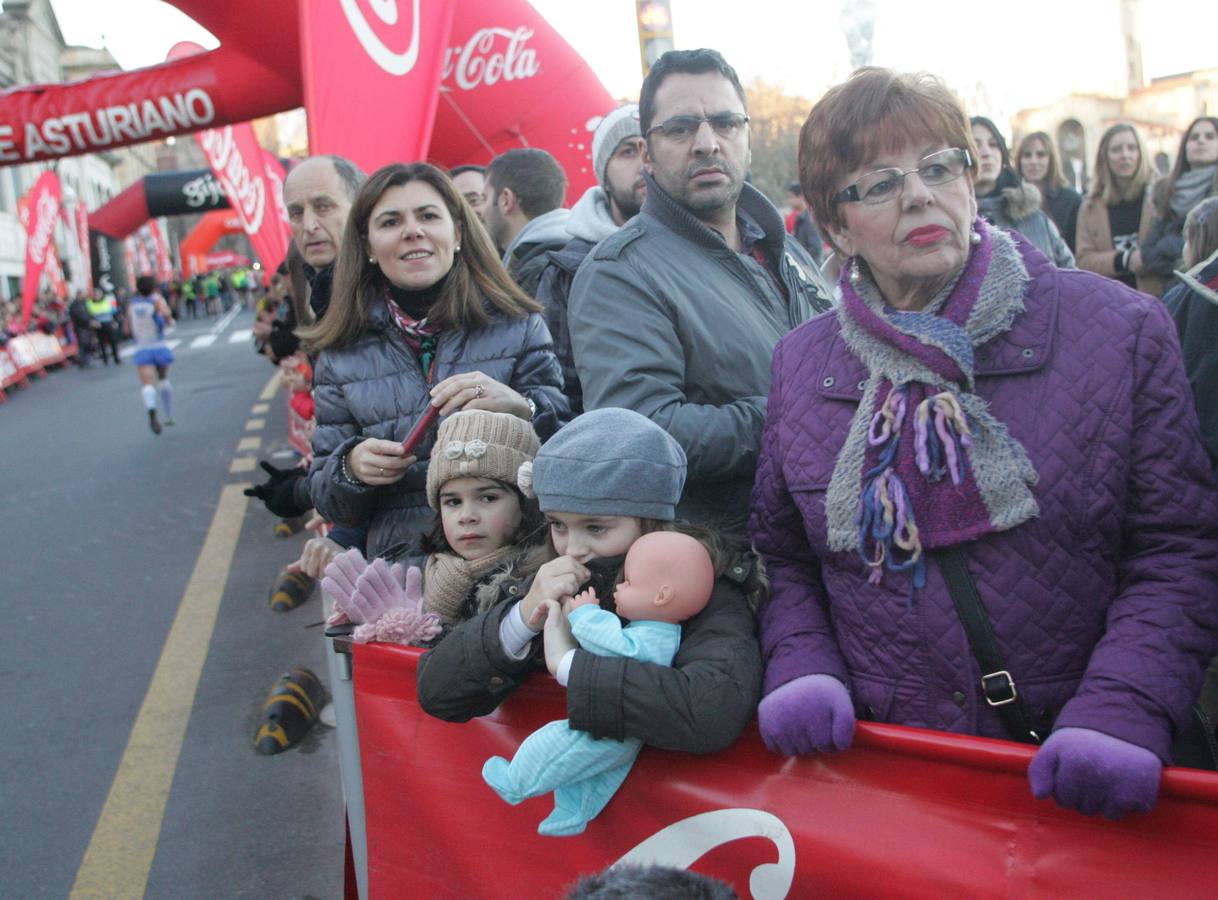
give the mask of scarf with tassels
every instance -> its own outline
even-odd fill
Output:
[[[950,546],[1014,527],[1039,513],[1030,489],[1038,477],[1024,448],[989,411],[987,403],[976,394],[974,349],[1007,331],[1024,308],[1022,296],[1029,278],[1013,239],[978,218],[972,227],[980,237],[961,273],[923,311],[909,312],[888,309],[866,271],[852,284],[847,266],[841,278],[842,303],[836,309],[844,341],[869,370],[863,395],[836,463],[826,498],[829,549],[836,551],[857,550],[870,570],[869,582],[880,583],[884,571],[910,572],[914,590],[925,584],[925,551]]]

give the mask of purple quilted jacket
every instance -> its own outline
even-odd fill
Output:
[[[977,391],[1026,449],[1041,478],[1033,490],[1041,510],[1039,518],[962,546],[1010,671],[1040,727],[1090,727],[1149,749],[1167,762],[1174,730],[1184,724],[1218,640],[1218,498],[1201,438],[1173,324],[1161,302],[1089,272],[1055,269],[1039,252],[1019,243],[1032,281],[1025,296],[1026,310],[1007,332],[977,350]],[[761,638],[766,665],[765,694],[801,675],[827,673],[847,683],[860,714],[873,720],[1000,738],[1007,734],[980,692],[980,673],[938,567],[929,561],[926,586],[911,600],[910,574],[885,572],[881,585],[871,585],[859,554],[828,551],[824,496],[868,372],[842,341],[836,316],[826,313],[786,335],[777,348],[749,529],[772,579],[772,597],[761,613]]]

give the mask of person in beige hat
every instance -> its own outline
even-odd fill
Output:
[[[544,540],[546,533],[536,499],[526,497],[517,485],[517,475],[524,464],[531,464],[541,445],[529,422],[514,415],[483,410],[463,410],[442,420],[428,467],[426,489],[428,504],[439,513],[439,523],[422,541],[426,559],[402,560],[403,564],[422,563],[422,612],[435,614],[443,625],[450,627],[477,613],[476,588]],[[402,564],[390,569],[385,560],[368,563],[355,550],[341,556],[328,569],[324,586],[336,599],[336,607],[349,621],[366,621],[368,610],[382,611],[418,602],[419,577],[405,578]],[[378,573],[368,574],[379,565]]]

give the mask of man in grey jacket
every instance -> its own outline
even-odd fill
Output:
[[[742,539],[765,415],[773,348],[783,334],[829,306],[829,292],[806,251],[787,235],[779,211],[744,179],[750,163],[750,139],[744,93],[736,73],[716,51],[669,51],[651,68],[640,93],[640,126],[646,141],[647,194],[640,214],[594,248],[574,279],[569,304],[569,325],[585,408],[624,407],[646,415],[674,436],[688,455],[689,471],[679,516]]]

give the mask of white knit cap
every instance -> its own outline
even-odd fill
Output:
[[[603,118],[595,130],[592,141],[592,154],[594,169],[601,186],[605,185],[607,166],[614,152],[623,139],[630,137],[641,137],[638,104],[627,104],[611,111]]]

